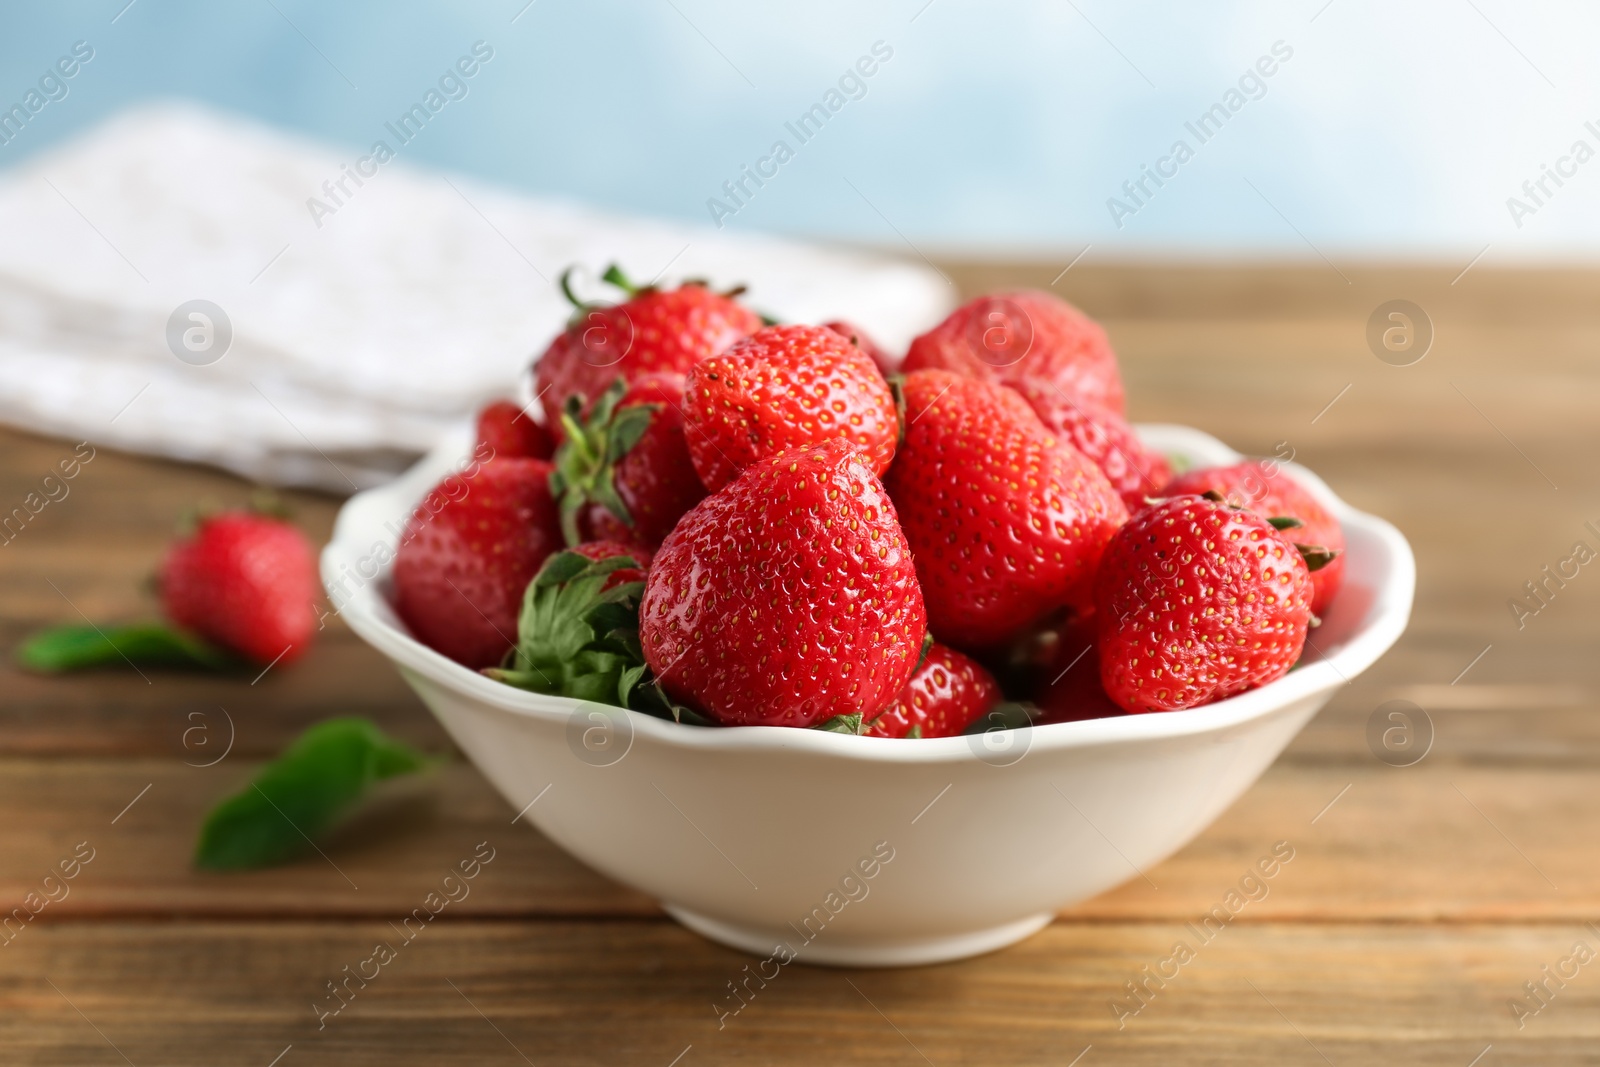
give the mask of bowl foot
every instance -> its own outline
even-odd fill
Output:
[[[787,943],[795,952],[795,960],[802,963],[844,967],[898,967],[923,965],[956,960],[991,952],[1027,938],[1048,924],[1054,916],[1048,912],[989,928],[951,936],[851,942],[830,944],[825,934],[812,943],[803,943],[791,927],[769,929],[730,923],[710,918],[678,906],[662,903],[667,913],[687,928],[719,944],[762,957],[771,956],[780,943]]]

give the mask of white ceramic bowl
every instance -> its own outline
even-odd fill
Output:
[[[593,869],[657,898],[683,924],[714,940],[762,956],[850,966],[912,965],[970,956],[1020,940],[1046,924],[1055,911],[1137,876],[1189,842],[1246,790],[1336,689],[1371,665],[1402,634],[1410,613],[1416,572],[1409,544],[1391,524],[1348,507],[1308,470],[1288,468],[1335,512],[1348,538],[1345,584],[1302,667],[1262,688],[1200,709],[1046,725],[973,737],[897,741],[773,727],[699,728],[510,688],[465,669],[412,639],[389,605],[386,560],[410,511],[430,487],[470,454],[465,427],[397,481],[353,497],[343,508],[320,566],[348,624],[394,663],[461,748],[523,818]],[[1149,444],[1194,466],[1234,462],[1239,454],[1198,430],[1150,425],[1139,432]]]

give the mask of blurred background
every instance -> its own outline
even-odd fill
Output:
[[[9,106],[78,39],[96,52],[69,90],[0,149],[0,167],[23,160],[135,101],[180,95],[315,137],[347,156],[365,149],[476,40],[493,47],[495,58],[405,152],[405,163],[449,169],[505,186],[691,223],[709,223],[724,184],[786,140],[796,154],[723,225],[942,254],[974,252],[1102,257],[1270,255],[1506,261],[1592,255],[1600,211],[1585,167],[1536,205],[1521,189],[1592,133],[1585,130],[1599,73],[1589,59],[1600,10],[1568,0],[1532,6],[1489,0],[1154,3],[910,0],[753,8],[726,0],[519,0],[450,4],[275,0],[221,5],[167,0],[102,0],[13,7],[0,34],[0,101]],[[821,100],[875,43],[892,54],[811,140],[801,145],[784,127]],[[1203,144],[1187,129],[1278,45],[1277,71],[1244,86],[1223,128]],[[1195,154],[1142,206],[1122,191],[1182,139]],[[1515,195],[1539,210],[1517,221],[1506,203]],[[1107,202],[1115,196],[1137,210],[1117,218]]]

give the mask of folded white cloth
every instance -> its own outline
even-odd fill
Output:
[[[749,303],[786,321],[853,320],[894,349],[939,319],[955,296],[945,279],[925,267],[782,240],[621,216],[560,201],[509,194],[473,181],[411,169],[404,160],[361,163],[362,184],[346,177],[365,153],[344,154],[185,103],[131,109],[81,138],[0,176],[0,419],[28,429],[222,466],[263,482],[349,491],[387,480],[425,450],[446,427],[490,397],[516,394],[528,363],[563,325],[571,309],[553,283],[568,265],[578,264],[594,297],[607,293],[593,276],[616,261],[638,282],[703,277],[719,285],[749,284]],[[168,334],[174,310],[195,299],[221,307],[233,336],[222,358],[199,366],[174,356]],[[205,321],[180,316],[179,331]]]

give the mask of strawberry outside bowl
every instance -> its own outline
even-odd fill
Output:
[[[1191,841],[1249,787],[1338,688],[1371,665],[1397,640],[1408,622],[1415,582],[1413,553],[1397,529],[1340,501],[1316,476],[1293,464],[1283,465],[1335,513],[1347,535],[1346,580],[1296,671],[1266,686],[1199,709],[1043,725],[948,739],[887,739],[775,727],[710,728],[681,725],[640,713],[514,689],[466,669],[412,639],[391,606],[387,563],[410,512],[434,484],[471,457],[471,428],[464,426],[396,482],[358,494],[345,504],[320,562],[325,585],[349,626],[387,657],[510,806],[569,853],[604,875],[651,895],[682,924],[715,941],[763,957],[839,966],[902,966],[952,960],[1000,948],[1035,933],[1059,910],[1137,876]],[[1147,444],[1190,466],[1234,463],[1243,457],[1207,434],[1179,426],[1144,426],[1138,430]]]

